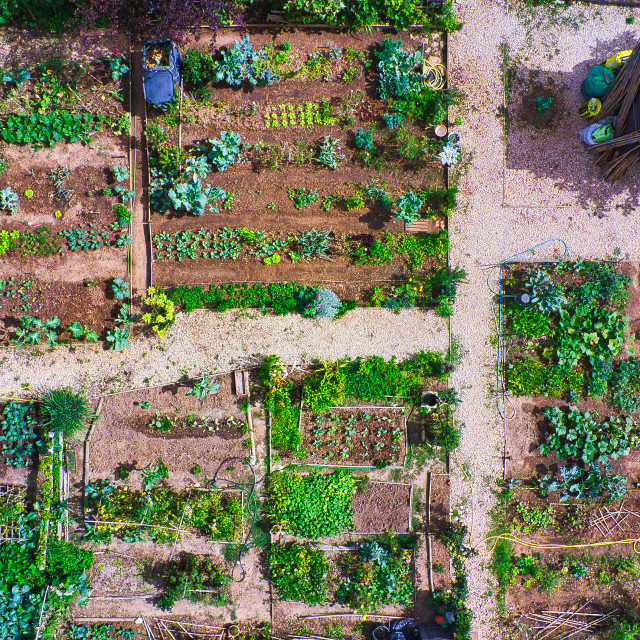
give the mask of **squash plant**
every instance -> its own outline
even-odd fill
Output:
[[[603,464],[629,454],[631,448],[637,448],[640,444],[635,423],[629,418],[611,417],[601,422],[596,421],[588,411],[583,413],[573,408],[567,413],[558,407],[547,407],[542,411],[553,429],[546,434],[546,442],[540,446],[540,451],[544,456],[554,451],[559,458],[565,460],[570,457],[579,458],[586,464],[594,463]]]

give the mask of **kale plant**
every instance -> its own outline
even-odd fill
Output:
[[[115,298],[119,300],[123,300],[128,297],[129,293],[129,283],[125,281],[118,277],[114,279],[112,285],[111,285]]]
[[[16,214],[19,206],[19,196],[10,187],[6,187],[6,188],[0,191],[0,208],[4,210],[8,211],[9,215],[13,215]]]
[[[423,56],[420,50],[409,53],[403,50],[401,40],[386,39],[381,42],[382,50],[375,53],[379,60],[378,67],[380,74],[380,85],[378,89],[381,98],[402,97],[412,93],[418,93],[422,91],[423,87],[422,68]]]
[[[579,500],[592,500],[606,495],[608,502],[614,502],[622,499],[626,492],[627,478],[617,474],[609,474],[611,466],[608,462],[601,471],[597,464],[590,464],[588,468],[584,469],[578,466],[568,467],[560,467],[560,479],[554,479],[548,474],[537,480],[543,495],[548,491],[563,491],[558,502],[565,502],[572,498]]]
[[[117,182],[121,182],[129,178],[130,176],[128,167],[122,166],[116,164],[113,168],[113,172]]]
[[[539,310],[547,316],[552,312],[558,312],[562,310],[567,303],[567,301],[560,287],[551,281],[548,274],[539,269],[530,278],[527,285],[531,292],[531,302],[537,306]]]
[[[423,201],[413,192],[410,192],[400,197],[396,202],[398,209],[394,215],[395,219],[399,221],[403,221],[408,227],[421,217],[419,212],[423,205]]]
[[[317,162],[332,170],[338,169],[342,160],[344,159],[344,155],[340,149],[339,146],[340,141],[331,137],[330,135],[326,135],[323,139],[319,149],[318,155],[312,158]]]
[[[191,396],[195,395],[199,399],[203,399],[209,394],[213,395],[217,393],[220,387],[220,383],[213,381],[208,381],[205,373],[201,380],[197,381],[189,391],[184,395]]]
[[[222,51],[222,61],[218,63],[215,72],[215,79],[220,82],[225,82],[232,86],[240,86],[245,79],[253,86],[265,87],[281,79],[270,69],[265,67],[264,62],[268,55],[266,49],[254,50],[250,42],[249,36],[245,36],[241,41],[235,40],[232,46]]]

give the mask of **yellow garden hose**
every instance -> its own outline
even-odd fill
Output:
[[[615,541],[604,541],[592,543],[572,544],[546,544],[536,543],[519,538],[511,534],[502,534],[487,537],[483,540],[485,544],[494,541],[493,545],[480,555],[487,555],[493,551],[499,540],[504,540],[534,549],[548,550],[592,548],[596,547],[611,546],[621,544],[632,544],[634,552],[640,554],[640,547],[636,546],[640,544],[640,538],[632,538]]]
[[[434,90],[440,90],[444,88],[445,84],[446,69],[441,63],[431,64],[425,60],[423,63],[423,85]]]

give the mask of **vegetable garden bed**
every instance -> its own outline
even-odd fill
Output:
[[[116,303],[124,297],[114,295],[110,285],[116,279],[127,282],[127,253],[131,243],[129,202],[132,198],[128,169],[130,118],[124,107],[128,99],[128,65],[123,57],[58,63],[45,60],[34,66],[5,71],[0,87],[0,135],[5,139],[0,144],[0,215],[5,217],[0,234],[0,284],[5,294],[12,289],[19,289],[20,302],[17,306],[4,298],[0,311],[0,331],[4,343],[17,338],[19,344],[29,343],[103,339],[118,325]],[[19,328],[31,334],[26,340],[17,335]],[[74,324],[82,319],[82,326],[77,330]],[[37,325],[48,319],[45,327]]]
[[[581,608],[583,612],[608,614],[616,608],[630,614],[633,608],[625,604],[626,598],[636,598],[634,581],[640,570],[630,545],[622,541],[636,538],[640,527],[640,493],[636,488],[640,458],[637,418],[637,391],[640,379],[633,338],[640,324],[640,297],[636,284],[638,263],[620,262],[579,262],[544,265],[516,263],[504,268],[504,288],[506,294],[529,292],[533,302],[519,307],[507,299],[503,304],[503,354],[507,354],[504,372],[507,387],[515,395],[505,408],[505,475],[507,479],[500,498],[501,531],[512,536],[498,540],[492,562],[500,588],[499,603],[510,626],[520,614]],[[534,622],[523,617],[518,626],[524,637]],[[600,628],[609,630],[615,619],[607,619]],[[559,545],[553,551],[539,545]]]
[[[212,477],[221,461],[228,457],[245,457],[251,453],[251,436],[249,432],[247,413],[249,409],[246,396],[236,396],[233,391],[233,374],[206,376],[207,384],[220,385],[214,393],[209,393],[202,399],[193,393],[194,384],[177,384],[105,396],[101,415],[92,435],[91,450],[91,471],[97,478],[114,477],[119,467],[131,470],[144,468],[159,458],[168,465],[172,478],[180,487],[198,480],[198,476]]]
[[[147,135],[151,150],[151,203],[154,251],[153,282],[159,286],[242,283],[297,282],[307,286],[342,287],[340,293],[361,304],[382,304],[386,297],[399,298],[401,286],[409,285],[412,305],[438,306],[442,292],[428,282],[433,273],[446,265],[447,236],[443,229],[445,217],[455,205],[455,190],[444,190],[444,169],[435,156],[443,145],[426,125],[442,121],[442,95],[415,85],[415,74],[411,91],[426,91],[425,103],[411,116],[397,115],[398,126],[386,127],[383,118],[407,107],[398,96],[409,89],[399,89],[387,73],[380,88],[379,55],[386,36],[377,30],[357,41],[344,33],[331,34],[330,40],[302,30],[275,37],[257,34],[242,42],[237,31],[219,32],[213,59],[188,48],[185,53],[185,91],[182,109],[182,150],[178,150],[179,101],[168,108],[170,114],[150,113]],[[403,52],[388,55],[401,57],[409,73],[417,69],[422,50],[430,62],[441,61],[439,41],[426,35],[423,43],[402,35]],[[255,79],[227,73],[224,60],[233,56],[259,60]],[[405,226],[399,213],[405,206],[415,211]],[[419,217],[425,218],[415,234],[409,223]],[[206,33],[197,46],[201,53],[209,38]],[[244,81],[251,92],[236,91]],[[374,284],[382,290],[372,301]],[[313,102],[299,98],[313,95]]]
[[[406,417],[402,408],[386,408],[370,407],[333,407],[322,413],[316,413],[305,410],[301,411],[301,448],[307,452],[306,463],[333,466],[343,466],[370,468],[379,465],[404,466],[406,455]]]

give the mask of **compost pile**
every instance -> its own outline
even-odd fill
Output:
[[[602,105],[598,115],[598,119],[614,118],[613,129],[611,139],[587,148],[596,155],[595,164],[602,166],[604,179],[613,182],[624,177],[640,158],[640,43],[638,43],[616,76],[602,101]]]

